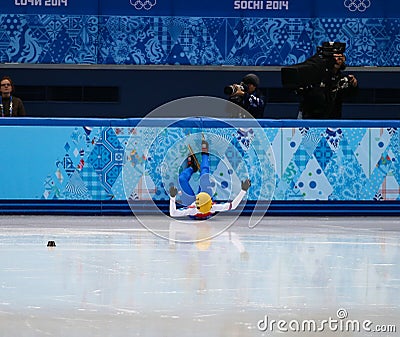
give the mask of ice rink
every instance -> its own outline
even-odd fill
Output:
[[[387,217],[264,217],[256,227],[251,229],[247,226],[247,217],[241,217],[231,226],[226,227],[223,217],[201,222],[183,223],[167,220],[163,217],[145,217],[155,232],[149,231],[136,217],[1,216],[0,224],[0,337],[39,337],[46,336],[69,337],[106,336],[114,337],[141,336],[149,337],[226,336],[400,336],[400,219]],[[55,241],[57,247],[47,247],[48,241]]]

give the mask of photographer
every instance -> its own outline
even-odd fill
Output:
[[[229,96],[229,101],[237,104],[246,110],[255,118],[263,118],[264,111],[265,107],[265,98],[262,94],[259,88],[260,81],[257,75],[251,73],[244,76],[240,84],[234,84],[224,87],[224,93]]]
[[[346,68],[344,50],[345,52],[345,44],[340,42],[325,42],[318,49],[316,54],[300,64],[282,69],[282,79],[284,86],[295,87],[295,91],[300,97],[299,110],[298,119],[342,119],[342,103],[348,97],[356,95],[358,91],[358,81],[354,75],[346,75],[341,72]]]

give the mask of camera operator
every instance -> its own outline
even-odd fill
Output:
[[[346,68],[344,51],[345,53],[346,44],[341,42],[325,42],[317,48],[317,53],[302,63],[287,67],[282,68],[282,81],[283,85],[289,88],[294,88],[296,93],[300,96],[299,110],[298,119],[340,119],[342,116],[342,104],[345,99],[358,93],[358,83],[355,75],[345,75],[342,71]]]
[[[259,89],[260,81],[258,76],[251,73],[244,76],[240,84],[234,84],[224,87],[224,93],[229,96],[228,100],[237,104],[246,110],[255,118],[263,118],[264,111],[265,107],[265,98]]]
[[[326,76],[319,85],[301,88],[298,91],[301,97],[299,107],[299,119],[342,119],[342,103],[345,98],[357,94],[358,84],[356,77],[353,75],[344,75],[341,71],[345,69],[345,54],[333,54],[334,63],[331,69],[327,69]]]

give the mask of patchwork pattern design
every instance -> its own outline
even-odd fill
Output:
[[[200,130],[196,128],[171,128],[163,129],[148,127],[129,128],[125,127],[95,127],[89,130],[85,128],[71,128],[71,137],[63,142],[68,145],[60,149],[60,158],[54,158],[56,170],[50,168],[47,177],[36,177],[43,180],[44,189],[41,193],[43,199],[110,200],[167,200],[170,183],[177,184],[177,179],[189,153],[187,143],[191,144],[194,152],[200,152],[201,132],[205,133],[211,149],[217,154],[211,162],[211,170],[214,175],[216,196],[226,199],[237,193],[242,179],[249,177],[253,183],[248,196],[250,200],[268,200],[268,191],[273,191],[273,200],[400,200],[400,131],[396,128],[267,128],[259,130],[249,130],[226,128]],[[273,153],[264,152],[268,146],[260,135],[260,131],[267,135]]]
[[[400,18],[248,18],[155,17],[72,15],[0,14],[0,62],[59,64],[115,64],[148,65],[159,64],[182,65],[228,65],[247,66],[288,65],[302,62],[316,52],[316,47],[324,41],[343,41],[347,43],[347,63],[351,66],[398,66],[400,62],[400,41],[398,34],[400,27]]]

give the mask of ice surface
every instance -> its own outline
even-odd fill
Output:
[[[0,337],[55,336],[59,337],[106,336],[143,336],[147,337],[168,336],[320,336],[400,336],[400,222],[397,218],[359,217],[352,218],[290,217],[265,217],[253,230],[247,227],[247,217],[240,218],[231,226],[225,226],[223,217],[202,222],[180,223],[161,217],[146,217],[146,223],[151,223],[157,234],[150,232],[134,217],[2,216],[0,222]],[[371,328],[397,329],[397,332],[382,333],[328,328],[318,332],[293,332],[288,325],[309,320],[320,322],[331,319],[343,324],[351,320],[361,322],[371,320]],[[285,320],[287,331],[280,331],[275,324],[265,329],[267,322]],[[49,240],[55,241],[57,247],[46,247]],[[347,316],[339,320],[338,315],[343,313]]]

